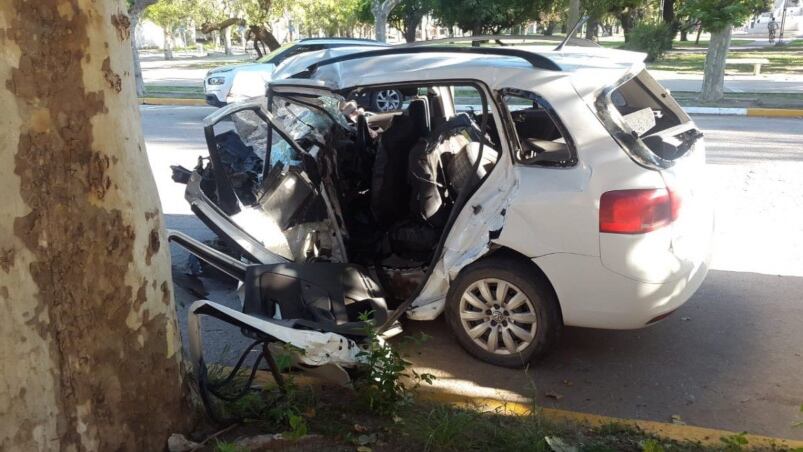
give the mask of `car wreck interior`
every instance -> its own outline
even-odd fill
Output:
[[[349,97],[278,94],[260,102],[269,107],[270,120],[253,110],[236,111],[206,128],[210,159],[200,159],[193,178],[185,168],[174,168],[174,179],[189,184],[198,183],[203,196],[244,234],[254,238],[278,258],[269,263],[251,257],[240,248],[242,240],[229,236],[221,229],[222,216],[216,220],[193,209],[220,237],[218,248],[236,258],[251,262],[239,277],[245,287],[243,313],[282,322],[288,326],[340,333],[352,338],[364,335],[364,312],[377,326],[384,324],[390,310],[412,297],[425,281],[427,273],[457,207],[474,192],[496,164],[500,147],[494,122],[472,112],[455,112],[454,93],[473,89],[474,99],[481,99],[475,87],[436,86],[409,86],[399,88],[414,94],[399,112],[373,114],[343,100]],[[223,132],[211,132],[216,123]]]

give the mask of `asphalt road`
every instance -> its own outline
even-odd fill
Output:
[[[694,118],[706,133],[711,187],[717,195],[716,253],[710,274],[697,294],[673,316],[651,328],[634,331],[609,331],[567,328],[556,351],[526,371],[503,369],[476,361],[461,350],[443,322],[406,322],[406,332],[422,331],[433,337],[410,356],[418,368],[438,375],[437,384],[448,386],[451,391],[482,395],[535,396],[540,405],[619,417],[669,421],[675,416],[688,424],[803,440],[803,427],[793,428],[803,417],[803,257],[803,120],[704,116]],[[180,229],[202,239],[212,235],[192,216],[183,199],[183,188],[170,180],[169,164],[193,165],[205,148],[200,121],[211,109],[192,107],[150,107],[141,110],[149,156],[161,196],[168,227]],[[242,342],[235,330],[216,325],[207,328],[206,342],[217,356],[224,355],[229,343],[233,351]],[[181,316],[194,296],[177,287]],[[237,303],[216,286],[209,297],[231,304]],[[182,266],[186,256],[174,249],[174,266]]]

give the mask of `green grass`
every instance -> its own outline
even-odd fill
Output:
[[[701,40],[697,45],[694,40],[684,41],[675,40],[673,43],[673,48],[688,48],[703,49],[708,47],[709,41]],[[611,48],[620,48],[624,45],[624,41],[600,41],[599,43],[602,47]],[[731,39],[731,46],[735,47],[747,45],[755,41],[751,39]]]
[[[201,62],[188,65],[184,66],[184,68],[189,69],[211,69],[223,66],[252,62],[252,60],[247,58],[241,58],[243,59],[220,60]]]
[[[770,63],[762,66],[762,73],[769,74],[803,74],[803,51],[797,50],[781,50],[774,48],[746,51],[732,51],[728,53],[728,58],[767,58]],[[698,73],[702,75],[706,53],[669,52],[660,59],[648,65],[649,69],[686,73]],[[746,74],[753,74],[753,65],[728,65],[726,69],[727,73]]]
[[[203,88],[199,86],[195,87],[159,85],[153,85],[147,84],[145,87],[145,97],[177,98],[193,98],[203,99],[204,97]]]

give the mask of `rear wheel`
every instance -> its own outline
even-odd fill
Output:
[[[545,278],[527,263],[515,258],[501,257],[490,257],[466,267],[451,286],[447,299],[446,317],[450,326],[463,348],[475,357],[493,364],[508,367],[522,367],[532,360],[544,354],[555,342],[562,326],[557,301]]]

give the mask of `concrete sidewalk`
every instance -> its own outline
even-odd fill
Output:
[[[758,76],[748,75],[725,75],[725,91],[732,93],[803,93],[803,75],[791,74],[763,74]],[[698,74],[676,73],[668,71],[652,70],[649,72],[665,87],[671,91],[701,92],[703,76]]]

